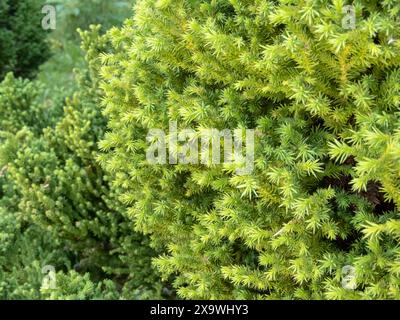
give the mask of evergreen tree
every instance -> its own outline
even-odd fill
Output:
[[[342,23],[346,17],[345,2],[341,0],[321,1],[308,0],[290,1],[249,0],[175,1],[139,0],[136,5],[135,15],[120,28],[114,28],[107,33],[114,46],[113,52],[103,55],[104,112],[108,119],[109,130],[100,145],[104,153],[98,159],[113,179],[113,190],[123,190],[120,198],[139,231],[150,235],[153,245],[166,249],[168,253],[157,258],[155,264],[166,277],[175,275],[174,285],[180,297],[191,299],[255,299],[400,299],[399,198],[399,69],[400,59],[399,24],[400,4],[396,1],[354,1],[356,24],[354,29]],[[153,165],[146,162],[147,136],[150,129],[157,128],[168,132],[169,121],[177,121],[181,128],[256,129],[255,170],[251,175],[236,175],[237,165]],[[343,282],[349,269],[352,277],[350,285]]]

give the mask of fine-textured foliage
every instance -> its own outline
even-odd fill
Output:
[[[51,264],[60,269],[71,268],[69,255],[63,248],[62,241],[45,230],[33,224],[26,214],[19,209],[21,198],[16,182],[10,171],[13,162],[18,152],[23,152],[22,147],[19,142],[27,135],[34,136],[40,134],[45,127],[55,123],[60,114],[58,108],[51,108],[41,103],[40,94],[43,88],[39,83],[14,77],[10,72],[0,84],[0,216],[0,299],[41,299],[40,289],[43,276],[42,269],[43,265]]]
[[[51,117],[52,121],[44,123],[46,111],[37,102],[37,83],[8,76],[0,86],[2,117],[2,129],[0,153],[0,165],[2,169],[0,213],[0,235],[7,243],[15,242],[4,247],[5,255],[4,264],[0,264],[4,275],[2,293],[4,298],[45,298],[56,299],[61,295],[71,298],[121,298],[140,299],[160,297],[163,285],[151,267],[151,262],[154,252],[149,246],[147,238],[133,230],[133,223],[125,217],[124,212],[115,194],[118,190],[111,190],[104,174],[96,162],[98,140],[102,137],[106,124],[99,107],[100,101],[97,74],[99,52],[107,50],[105,40],[99,34],[99,27],[93,27],[90,31],[82,32],[83,48],[87,53],[88,66],[77,76],[78,88],[73,97],[67,99],[63,115]],[[55,292],[44,290],[40,296],[41,267],[52,264],[57,270],[76,270],[87,274],[82,279],[82,287],[74,288],[81,276],[74,273],[60,273],[60,282]],[[87,292],[85,282],[90,287],[93,281],[94,289]],[[8,278],[19,283],[7,283]],[[60,255],[59,248],[65,253]]]
[[[67,275],[60,272],[56,275],[57,283],[57,287],[53,289],[46,289],[42,288],[41,292],[46,299],[51,300],[115,300],[120,299],[121,295],[117,289],[115,284],[110,280],[101,281],[97,283],[93,283],[90,278],[90,274],[88,273],[81,275],[75,271],[71,271]]]
[[[38,299],[42,298],[40,291],[44,274],[42,272],[43,266],[50,264],[59,269],[71,267],[68,257],[62,247],[59,240],[51,236],[51,234],[35,226],[31,226],[18,217],[12,207],[8,206],[6,207],[4,201],[0,201],[0,238],[1,242],[0,253],[0,299]]]
[[[40,27],[40,0],[3,0],[0,4],[0,198],[0,299],[139,299],[172,297],[169,280],[181,299],[400,299],[400,2],[393,0],[354,0],[355,26],[350,28],[343,22],[347,13],[344,0],[136,0],[134,16],[118,27],[128,1],[58,1],[58,29],[49,37],[54,47],[68,47],[71,51],[56,57],[41,69],[40,81],[23,79],[34,76],[38,65],[46,58],[45,32]],[[191,128],[200,133],[207,129],[255,129],[254,171],[241,176],[237,171],[242,164],[153,164],[146,160],[149,130],[162,129],[168,134],[171,121],[177,121],[178,129]],[[76,27],[104,21],[104,29],[117,24],[103,37],[98,25],[80,33],[87,62],[79,58],[79,51],[74,47]],[[43,265],[55,266],[55,288],[43,285]],[[71,65],[78,67],[74,80],[71,76]],[[63,67],[51,67],[70,57]]]
[[[0,118],[0,132],[14,134],[24,127],[27,127],[36,133],[40,133],[42,129],[52,124],[60,115],[60,108],[43,103],[41,99],[44,88],[39,82],[35,82],[20,78],[17,78],[10,72],[0,84],[0,112],[2,116]]]
[[[114,28],[108,34],[115,48],[112,53],[103,55],[104,104],[110,130],[100,144],[104,153],[99,159],[103,166],[113,177],[114,188],[124,190],[120,197],[139,231],[150,235],[153,244],[168,249],[168,254],[160,256],[155,263],[165,276],[176,275],[174,285],[182,298],[339,299],[400,299],[399,207],[400,203],[399,85],[400,41],[398,16],[400,7],[397,1],[355,1],[357,24],[354,30],[342,27],[344,1],[283,1],[254,0],[172,1],[141,0],[137,2],[134,16],[120,29]],[[251,175],[237,176],[231,165],[151,165],[146,160],[146,135],[152,127],[167,131],[170,120],[178,121],[180,128],[256,129],[255,170]],[[344,266],[354,267],[356,288],[352,291],[342,285]]]

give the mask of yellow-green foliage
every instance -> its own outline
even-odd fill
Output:
[[[167,249],[168,253],[157,258],[155,264],[166,276],[175,275],[174,285],[182,298],[339,299],[400,299],[399,198],[399,81],[400,49],[398,16],[400,7],[397,1],[355,1],[356,29],[346,29],[342,25],[344,1],[278,1],[258,0],[168,1],[142,0],[137,2],[134,17],[108,33],[115,51],[103,55],[104,112],[108,119],[109,131],[100,145],[104,153],[100,158],[102,165],[113,177],[113,188],[125,191],[120,196],[138,230],[150,236],[154,244]],[[146,135],[151,128],[167,129],[170,120],[176,120],[181,128],[256,129],[255,170],[251,175],[237,176],[231,168],[221,165],[150,165],[146,160]],[[344,266],[354,267],[356,288],[351,291],[342,285]]]
[[[355,27],[346,25],[347,3],[341,0],[138,0],[133,17],[101,37],[99,25],[81,33],[87,64],[77,74],[76,84],[69,87],[76,92],[63,103],[63,113],[52,101],[48,104],[41,99],[50,94],[43,85],[8,74],[0,85],[0,298],[85,299],[117,299],[158,298],[171,295],[168,280],[183,299],[400,299],[400,84],[400,4],[394,0],[354,0]],[[146,160],[147,136],[151,129],[161,129],[168,133],[170,121],[177,121],[178,129],[191,128],[199,132],[207,129],[255,129],[254,170],[246,175],[238,175],[239,164],[151,164]],[[57,282],[55,290],[41,286],[43,265],[55,265]],[[10,39],[9,34],[0,29],[0,57],[8,53],[1,49]],[[17,65],[1,58],[0,76]],[[0,5],[0,25],[4,20],[5,5]],[[44,77],[50,82],[56,73]]]

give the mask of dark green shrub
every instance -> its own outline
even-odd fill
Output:
[[[42,29],[41,21],[44,16],[41,11],[42,7],[45,2],[44,0],[2,0],[0,4],[0,80],[4,77],[6,73],[13,71],[16,76],[20,77],[31,78],[35,76],[37,69],[49,56],[49,51],[46,41],[47,32]]]
[[[38,299],[42,298],[40,290],[43,278],[42,268],[46,265],[52,265],[58,269],[71,268],[69,258],[66,254],[59,240],[55,238],[49,233],[35,226],[30,225],[22,220],[10,207],[6,207],[4,201],[0,201],[0,238],[1,242],[0,251],[0,299]]]

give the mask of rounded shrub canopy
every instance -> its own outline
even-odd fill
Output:
[[[139,231],[150,235],[153,245],[166,249],[166,254],[155,259],[155,264],[166,277],[173,275],[179,297],[201,299],[321,299],[400,299],[400,223],[399,216],[400,194],[400,107],[400,41],[399,26],[400,4],[396,1],[356,1],[350,10],[342,0],[322,1],[214,0],[210,1],[170,0],[142,0],[137,2],[134,17],[126,21],[123,27],[111,29],[108,34],[114,52],[102,55],[103,103],[109,129],[100,145],[104,153],[98,159],[113,178],[114,187],[124,191],[120,197]],[[152,129],[169,130],[170,121],[177,121],[178,129],[190,128],[199,132],[206,129],[255,129],[254,170],[248,175],[236,174],[237,164],[151,164],[146,160],[147,134]]]

